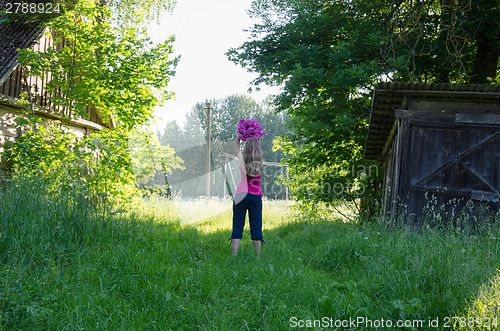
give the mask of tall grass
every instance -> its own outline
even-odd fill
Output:
[[[439,320],[441,330],[446,317],[498,317],[500,290],[498,268],[500,264],[500,232],[495,224],[482,237],[443,229],[393,227],[377,224],[353,224],[342,221],[299,215],[282,202],[264,201],[264,244],[261,258],[254,258],[252,242],[246,228],[238,257],[230,257],[231,201],[190,202],[182,208],[177,201],[156,200],[124,206],[92,205],[85,198],[69,191],[48,195],[42,183],[17,182],[1,188],[0,202],[0,329],[19,330],[288,330],[298,321],[322,321],[323,317],[339,321],[362,317],[373,320]],[[427,329],[429,324],[414,324],[412,329]],[[342,329],[370,329],[365,324]],[[211,211],[202,219],[200,209]],[[197,222],[189,222],[190,217],[196,218]]]

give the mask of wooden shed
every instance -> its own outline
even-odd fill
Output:
[[[500,87],[491,85],[423,84],[390,83],[381,83],[376,86],[373,95],[370,124],[364,158],[378,161],[384,165],[383,213],[386,217],[393,218],[404,213],[406,219],[420,220],[425,206],[431,199],[440,205],[457,205],[463,207],[466,202],[487,206],[491,210],[498,211],[500,186]]]
[[[34,113],[47,123],[58,121],[63,117],[51,105],[45,87],[51,77],[47,76],[43,79],[26,75],[23,67],[17,62],[18,54],[17,49],[31,48],[38,51],[44,51],[50,47],[54,47],[54,38],[47,36],[46,31],[42,24],[38,22],[32,22],[22,17],[10,22],[3,20],[5,17],[0,14],[0,154],[2,145],[8,140],[14,140],[24,132],[16,126],[16,118],[23,116],[23,108],[27,106],[20,103],[19,98],[22,92],[30,94]],[[112,121],[105,122],[96,107],[87,107],[88,118],[73,119],[69,124],[69,129],[78,136],[87,135],[97,130],[114,127]],[[5,168],[6,164],[0,159],[0,168]],[[55,45],[56,48],[64,45]]]

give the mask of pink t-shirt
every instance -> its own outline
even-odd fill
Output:
[[[260,186],[261,178],[261,173],[255,177],[247,175],[246,173],[243,165],[239,166],[241,177],[241,179],[236,189],[236,190],[235,194],[242,193],[248,193],[257,195],[262,196],[261,185]]]

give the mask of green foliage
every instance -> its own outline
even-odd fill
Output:
[[[144,29],[129,26],[115,27],[109,22],[110,12],[107,7],[95,5],[93,1],[88,0],[79,2],[73,11],[69,11],[48,23],[49,30],[55,33],[56,42],[61,47],[54,47],[44,52],[36,52],[30,49],[20,50],[19,62],[28,68],[29,74],[43,78],[49,75],[51,79],[46,86],[51,101],[56,110],[62,114],[65,120],[87,116],[87,106],[97,107],[105,120],[113,118],[118,126],[123,126],[128,130],[141,126],[152,118],[155,107],[172,97],[172,93],[166,90],[170,78],[174,73],[178,58],[171,59],[173,36],[169,37],[166,41],[153,46]]]
[[[265,161],[280,162],[285,155],[280,151],[273,150],[273,142],[276,138],[281,136],[288,132],[285,127],[288,117],[286,112],[276,113],[271,104],[271,100],[266,100],[260,104],[250,97],[242,95],[232,95],[223,99],[215,100],[208,100],[203,103],[197,103],[193,108],[191,116],[200,123],[203,134],[206,140],[207,125],[206,104],[210,102],[212,106],[211,119],[211,138],[213,142],[229,143],[228,153],[232,153],[232,144],[237,136],[236,127],[239,120],[244,118],[247,119],[254,118],[263,124],[263,128],[265,132],[264,136],[260,140],[261,146],[264,153]]]
[[[136,19],[138,17],[142,17],[147,21],[159,20],[162,13],[169,12],[173,10],[177,2],[176,0],[101,0],[97,0],[101,3],[107,3],[113,13],[115,21],[121,25],[125,24],[130,25],[128,24],[136,25],[142,23]]]
[[[491,61],[494,65],[492,79],[498,75],[498,41],[500,36],[497,23],[499,14],[498,1],[414,1],[320,0],[255,0],[249,14],[260,21],[249,30],[250,40],[226,52],[229,59],[258,75],[253,84],[281,85],[284,91],[274,99],[278,111],[286,111],[290,117],[289,126],[292,132],[279,140],[277,146],[290,156],[288,161],[292,175],[288,183],[298,198],[307,203],[311,200],[333,204],[339,199],[373,198],[379,186],[381,171],[340,174],[336,169],[364,167],[368,170],[373,164],[363,161],[363,155],[371,104],[371,88],[380,80],[423,82],[450,82],[463,83],[480,80],[481,71],[477,64],[485,61],[477,51],[480,44],[491,45]],[[351,195],[347,187],[349,183],[361,184],[366,188]],[[343,186],[342,195],[334,192],[335,185]]]
[[[89,154],[83,148],[82,141],[71,142],[75,137],[55,127],[47,128],[42,126],[35,132],[30,131],[23,135],[15,142],[10,141],[5,143],[3,156],[8,161],[13,161],[13,171],[20,175],[29,177],[37,175],[54,183],[64,183],[72,178],[78,178],[83,171],[83,163],[78,163],[88,158]]]
[[[153,179],[153,176],[159,171],[166,175],[172,173],[172,169],[184,169],[182,165],[182,159],[175,155],[174,149],[168,146],[162,146],[159,141],[155,133],[147,130],[135,130],[130,133],[128,140],[128,143],[132,165],[133,172],[135,176],[136,183],[140,185],[146,184]]]
[[[94,201],[111,200],[129,200],[135,193],[134,185],[135,185],[130,158],[127,148],[127,133],[120,129],[114,130],[102,130],[91,135],[78,138],[73,134],[53,126],[49,127],[41,126],[35,132],[29,131],[14,142],[7,142],[4,146],[3,158],[13,163],[13,172],[15,177],[32,178],[39,178],[50,188],[50,192],[75,191]]]
[[[237,124],[240,119],[249,119],[253,118],[257,119],[259,123],[262,123],[265,134],[260,140],[264,155],[266,161],[280,162],[284,156],[282,152],[273,150],[273,141],[278,137],[283,135],[288,132],[285,127],[288,117],[286,112],[276,113],[272,105],[270,100],[265,100],[261,103],[258,103],[250,97],[242,95],[232,95],[223,99],[215,100],[208,100],[203,103],[197,103],[193,108],[194,116],[199,121],[206,141],[207,124],[206,105],[209,101],[212,105],[211,120],[211,137],[212,141],[230,143],[230,150],[232,150],[232,143],[237,136],[236,129]]]
[[[243,118],[256,118],[264,116],[264,111],[262,106],[250,97],[242,95],[232,95],[223,99],[215,100],[207,100],[204,102],[199,102],[194,106],[192,111],[195,113],[200,123],[206,140],[207,124],[206,106],[209,101],[212,107],[211,116],[211,138],[215,141],[232,141],[237,137],[235,128],[239,120]]]
[[[338,169],[368,167],[362,160],[362,152],[369,113],[369,92],[365,87],[383,74],[391,71],[391,67],[378,64],[374,57],[374,47],[379,45],[384,28],[378,23],[379,17],[365,17],[359,13],[356,4],[339,1],[328,2],[308,1],[258,1],[253,4],[251,15],[263,21],[251,30],[252,40],[243,44],[239,49],[233,49],[228,52],[229,59],[260,74],[254,83],[283,84],[283,93],[276,98],[277,110],[286,110],[290,116],[289,127],[293,132],[277,141],[277,147],[283,150],[288,156],[290,175],[287,183],[298,199],[308,203],[312,201],[321,201],[333,204],[339,199],[355,199],[369,191],[368,184],[366,190],[356,191],[349,188],[365,178],[349,170],[343,173]],[[373,9],[369,5],[366,10]]]
[[[89,136],[78,137],[62,128],[40,126],[36,132],[29,131],[14,142],[7,142],[4,146],[3,157],[8,161],[12,162],[14,177],[31,178],[39,178],[54,192],[71,190],[79,193],[96,202],[107,201],[129,201],[139,194],[135,185],[144,185],[159,171],[165,174],[171,173],[172,169],[182,169],[182,160],[176,156],[172,148],[160,145],[157,137],[149,132],[139,131],[127,132],[122,128],[98,131]]]
[[[122,201],[132,200],[137,194],[130,156],[128,152],[128,139],[129,133],[123,129],[119,128],[112,130],[101,130],[91,135],[88,140],[88,143],[85,149],[92,151],[92,158],[86,161],[90,168],[87,183],[90,187],[92,192],[98,197],[102,196],[111,201],[115,200]]]
[[[179,58],[171,59],[173,36],[154,46],[143,28],[125,25],[118,28],[110,23],[111,12],[109,8],[90,0],[79,2],[71,9],[47,22],[50,33],[55,37],[55,45],[44,52],[36,52],[30,49],[20,50],[19,62],[28,69],[28,73],[43,79],[50,77],[46,85],[52,109],[61,115],[63,124],[69,124],[70,120],[89,116],[89,107],[99,112],[105,122],[113,120],[114,130],[102,130],[91,135],[78,138],[66,128],[36,126],[41,121],[27,112],[25,117],[18,120],[18,126],[31,125],[32,129],[15,142],[7,144],[5,157],[14,164],[14,171],[17,176],[39,176],[52,185],[55,191],[63,187],[74,189],[93,199],[126,200],[136,193],[134,171],[138,175],[136,183],[141,183],[159,167],[164,172],[170,172],[172,167],[179,167],[180,161],[168,147],[159,147],[158,142],[147,136],[142,145],[134,145],[133,160],[129,152],[129,142],[134,140],[135,128],[139,128],[151,120],[155,108],[174,95],[166,89]],[[154,162],[137,172],[137,159],[148,156]]]

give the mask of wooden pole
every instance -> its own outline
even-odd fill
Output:
[[[286,202],[288,202],[289,198],[289,194],[287,185],[288,183],[285,184],[286,196]],[[286,175],[287,179],[288,182],[289,179],[289,174],[287,166],[285,166]]]
[[[226,156],[224,161],[223,174],[223,197],[226,197],[226,187],[227,179],[226,181],[227,171],[227,167],[228,157]]]
[[[212,103],[208,102],[205,109],[207,110],[207,174],[206,189],[206,193],[207,199],[210,199],[210,173],[211,169],[210,164],[210,154],[211,128],[211,104]]]

